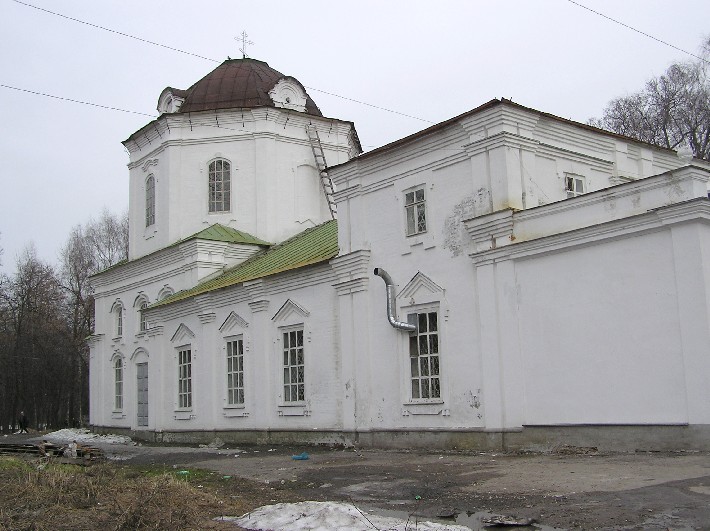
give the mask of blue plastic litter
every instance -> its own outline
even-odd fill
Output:
[[[307,452],[303,452],[302,454],[297,455],[293,455],[292,458],[294,460],[307,460],[309,459],[309,455]]]

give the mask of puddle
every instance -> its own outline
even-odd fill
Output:
[[[483,519],[499,516],[501,514],[482,511],[471,513],[463,512],[457,513],[455,517],[448,518],[431,517],[413,514],[406,511],[398,510],[383,509],[370,507],[366,512],[376,515],[394,517],[406,520],[409,519],[413,530],[416,529],[416,521],[428,521],[443,524],[447,524],[465,526],[474,531],[510,530],[529,531],[563,531],[562,529],[537,523],[527,526],[501,526],[487,525],[482,522]]]

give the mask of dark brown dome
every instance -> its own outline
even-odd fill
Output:
[[[269,95],[270,91],[284,75],[270,67],[267,63],[253,59],[230,59],[226,61],[187,90],[185,100],[180,109],[181,113],[230,108],[240,108],[275,107],[274,103]],[[305,110],[307,114],[322,116],[321,112],[312,99],[307,95]]]

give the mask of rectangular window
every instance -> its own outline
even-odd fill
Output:
[[[114,365],[115,373],[115,410],[123,410],[123,365],[121,359],[117,358]]]
[[[243,356],[243,338],[227,341],[227,383],[228,405],[239,405],[244,404],[244,379]]]
[[[585,193],[585,184],[584,177],[575,175],[566,175],[565,180],[566,193],[568,198],[576,197]]]
[[[427,228],[426,223],[426,214],[424,188],[421,188],[405,193],[406,232],[407,236],[413,235],[426,232]]]
[[[183,349],[178,352],[178,403],[180,408],[188,408],[192,407],[191,365],[191,349]]]
[[[284,402],[299,402],[305,400],[304,367],[303,328],[283,333],[283,366]]]
[[[439,346],[438,315],[436,311],[414,314],[418,327],[417,332],[409,337],[409,345],[411,380],[411,399],[437,399],[441,398],[439,363]]]

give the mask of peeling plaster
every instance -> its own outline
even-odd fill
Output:
[[[462,220],[482,215],[490,212],[490,191],[485,188],[480,188],[475,194],[465,198],[455,206],[450,215],[446,217],[443,231],[444,239],[443,247],[449,249],[454,257],[462,255],[463,249],[463,238],[462,236],[464,232]]]

